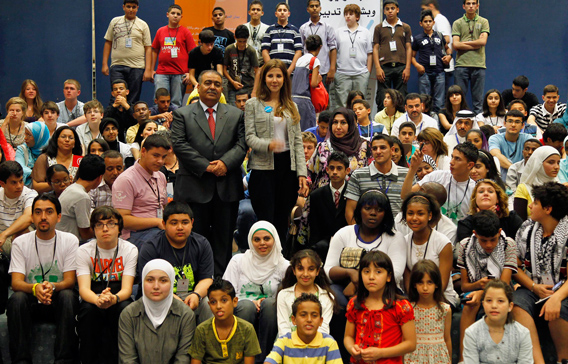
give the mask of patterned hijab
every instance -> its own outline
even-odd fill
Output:
[[[340,114],[344,117],[348,124],[348,132],[342,138],[338,138],[332,133],[332,124],[329,131],[330,137],[330,142],[333,149],[345,153],[349,157],[357,154],[361,146],[365,140],[360,136],[356,121],[356,116],[354,112],[342,107],[336,109],[333,113],[331,120],[333,125],[333,121],[336,115]]]

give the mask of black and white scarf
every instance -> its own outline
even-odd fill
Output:
[[[489,275],[493,275],[495,277],[500,277],[505,265],[506,260],[506,256],[505,252],[508,244],[506,240],[506,234],[502,231],[500,235],[498,244],[493,251],[489,254],[479,245],[477,237],[473,233],[465,248],[465,264],[470,282],[474,282]]]

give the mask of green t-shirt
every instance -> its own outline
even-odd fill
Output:
[[[488,20],[478,15],[473,20],[469,20],[465,15],[454,22],[452,28],[452,36],[459,36],[461,42],[471,41],[479,39],[481,34],[484,33],[490,34],[490,29]],[[485,46],[478,49],[469,51],[461,50],[457,50],[457,55],[455,65],[457,67],[467,67],[486,68]]]
[[[235,364],[244,363],[244,357],[253,357],[261,352],[259,344],[254,327],[248,322],[240,318],[236,317],[234,333],[230,335],[227,340],[220,341],[217,337],[213,322],[214,317],[202,323],[196,328],[189,354],[192,358],[200,360],[204,363],[228,363]],[[226,344],[226,357],[223,356],[223,344]]]

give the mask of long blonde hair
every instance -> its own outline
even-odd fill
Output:
[[[291,84],[291,80],[287,72],[287,67],[281,60],[275,59],[271,59],[261,68],[260,76],[257,80],[258,84],[258,98],[261,100],[266,101],[270,99],[271,92],[266,83],[266,76],[269,71],[276,68],[282,70],[284,82],[279,94],[279,104],[275,111],[275,116],[282,116],[287,113],[291,116],[294,124],[297,124],[300,120],[300,116],[296,104],[292,101]]]
[[[32,85],[35,89],[36,93],[36,97],[34,98],[32,103],[33,111],[34,116],[41,118],[41,109],[43,102],[40,95],[38,86],[37,86],[36,82],[30,79],[23,80],[19,97],[23,99],[27,102],[25,95],[25,90],[28,85]],[[27,107],[24,111],[24,115],[27,111]]]

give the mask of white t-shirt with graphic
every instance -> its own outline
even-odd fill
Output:
[[[104,271],[100,278],[105,281],[121,281],[123,275],[135,277],[138,257],[138,250],[133,244],[123,239],[119,239],[118,244],[118,251],[113,265],[113,260],[116,248],[110,249],[104,249],[98,248],[98,257],[96,257],[96,240],[94,239],[80,246],[77,252],[76,265],[77,263],[76,272],[77,276],[90,275],[93,281]]]

